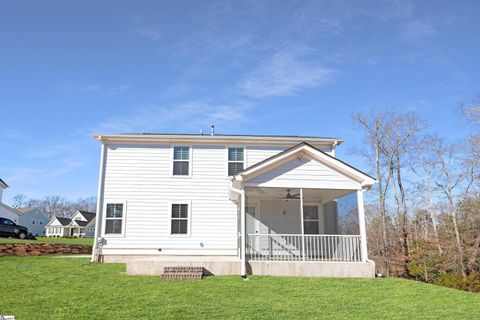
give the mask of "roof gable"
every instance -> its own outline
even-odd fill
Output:
[[[46,225],[49,226],[54,224],[54,222],[59,222],[57,223],[63,226],[66,226],[70,224],[71,220],[72,219],[60,217],[53,217],[51,221]]]
[[[296,188],[300,188],[335,189],[360,189],[360,183],[330,168],[318,161],[305,156],[293,159],[272,169],[254,177],[245,182],[247,186]]]
[[[77,211],[84,217],[87,222],[89,222],[93,220],[95,218],[96,214],[96,213],[80,210]]]
[[[304,142],[295,146],[254,165],[237,174],[234,178],[237,180],[242,180],[248,185],[256,185],[286,187],[295,187],[300,184],[305,187],[310,186],[313,188],[337,188],[356,189],[364,187],[369,187],[374,184],[376,180],[359,170],[343,162],[312,146]]]
[[[1,202],[0,201],[0,206],[18,215],[18,216],[22,215],[20,214],[22,213],[17,210]]]
[[[9,187],[1,178],[0,181],[0,188],[8,188]]]

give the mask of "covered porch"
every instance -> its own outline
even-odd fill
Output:
[[[65,231],[64,232],[64,236],[73,237],[85,237],[85,227],[77,226],[68,226],[64,227]]]
[[[366,261],[362,258],[362,238],[360,234],[358,208],[363,207],[363,191],[349,190],[307,189],[300,188],[294,189],[272,188],[246,187],[246,223],[246,260],[265,261],[287,261],[358,262]]]
[[[241,172],[234,177],[231,184],[232,198],[236,198],[239,214],[239,254],[241,262],[241,274],[300,275],[307,275],[370,277],[374,275],[374,263],[368,260],[364,210],[364,191],[375,183],[374,179],[360,171],[307,144],[300,144]]]

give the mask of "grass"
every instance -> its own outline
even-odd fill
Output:
[[[16,319],[168,319],[174,318],[193,319],[256,319],[260,318],[277,319],[478,319],[480,307],[480,295],[455,290],[401,279],[340,279],[318,278],[268,277],[252,276],[248,282],[237,276],[219,277],[208,277],[200,281],[182,281],[162,280],[158,277],[148,276],[129,276],[124,273],[124,264],[94,264],[90,266],[81,266],[89,259],[44,257],[4,257],[0,258],[0,314],[16,315]]]
[[[93,245],[93,238],[66,238],[44,237],[37,237],[37,240],[22,240],[14,238],[4,238],[0,237],[0,244],[3,243],[53,243],[70,244],[74,244]]]

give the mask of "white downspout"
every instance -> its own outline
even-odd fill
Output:
[[[245,196],[245,190],[243,189],[234,188],[232,183],[234,182],[230,181],[230,185],[229,187],[231,191],[238,193],[241,197],[241,215],[240,219],[241,245],[240,251],[241,265],[240,273],[242,277],[246,277],[246,241],[246,230],[245,207],[245,203],[246,205]]]
[[[94,243],[93,242],[91,262],[94,262],[96,257],[96,252],[98,249],[98,241],[100,233],[101,226],[100,224],[103,205],[103,199],[104,171],[105,163],[104,165],[105,153],[105,146],[103,142],[101,144],[100,166],[99,173],[98,189],[97,198],[97,202],[95,222]],[[99,137],[99,138],[101,142],[101,137]]]

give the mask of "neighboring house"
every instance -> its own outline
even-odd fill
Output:
[[[16,223],[19,224],[20,212],[13,208],[7,205],[2,202],[3,198],[3,190],[9,187],[1,178],[0,180],[0,217],[6,218],[11,220]]]
[[[30,233],[37,236],[45,236],[45,226],[48,224],[49,220],[44,214],[41,209],[33,207],[28,207],[26,208],[19,208],[15,209],[21,213],[18,224],[27,227]]]
[[[81,210],[77,210],[70,218],[57,217],[53,217],[50,221],[46,226],[46,233],[47,237],[93,237],[95,230],[95,213],[85,211]]]
[[[101,156],[95,242],[91,260],[110,262],[126,262],[128,274],[162,274],[164,266],[201,266],[210,274],[248,274],[351,277],[374,277],[374,262],[368,261],[363,198],[363,192],[375,184],[376,180],[335,157],[335,148],[344,141],[336,138],[285,136],[195,135],[169,134],[127,134],[123,135],[95,135],[102,145]],[[349,195],[356,196],[355,209],[348,211],[358,219],[356,234],[341,234],[343,220],[339,220],[340,200]]]

